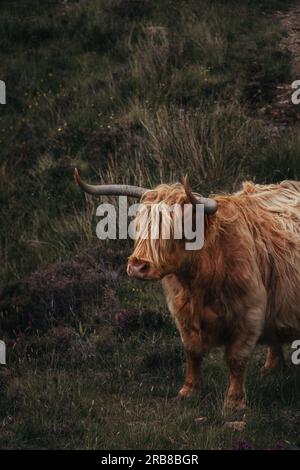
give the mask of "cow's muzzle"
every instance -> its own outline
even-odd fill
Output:
[[[127,274],[131,277],[137,278],[140,279],[160,279],[160,273],[148,262],[143,260],[139,260],[135,258],[128,260],[127,269]]]

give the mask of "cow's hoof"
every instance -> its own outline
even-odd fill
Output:
[[[185,385],[184,385],[179,392],[177,397],[178,397],[179,400],[182,399],[188,398],[199,394],[200,393],[200,389],[198,388]]]
[[[177,397],[179,400],[187,398],[192,396],[193,394],[193,388],[184,385],[180,390],[178,393]]]
[[[198,394],[199,392],[199,388],[190,386],[188,385],[184,385],[178,393],[178,398],[187,398]]]

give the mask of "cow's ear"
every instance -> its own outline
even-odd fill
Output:
[[[183,184],[187,199],[190,203],[194,205],[203,204],[204,206],[204,210],[205,214],[210,215],[215,214],[218,208],[218,205],[216,201],[212,198],[206,198],[200,195],[201,194],[196,194],[192,192],[189,182],[188,175],[186,175],[183,180]]]

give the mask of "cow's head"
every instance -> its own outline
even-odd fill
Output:
[[[137,198],[141,201],[141,210],[137,212],[135,219],[137,234],[132,255],[128,258],[127,272],[129,276],[141,279],[160,279],[168,274],[176,273],[184,264],[186,259],[185,240],[174,238],[174,211],[167,209],[173,207],[182,207],[182,215],[184,210],[184,205],[189,204],[191,209],[198,204],[203,204],[205,215],[214,214],[217,210],[217,202],[213,199],[205,198],[192,192],[186,176],[183,184],[178,183],[171,185],[160,185],[152,190],[128,185],[90,185],[82,181],[77,170],[75,168],[75,178],[79,186],[87,193],[97,195],[124,195]],[[169,232],[170,236],[166,238],[162,236],[162,227],[167,221],[169,225]],[[158,229],[158,236],[152,238],[153,225]]]

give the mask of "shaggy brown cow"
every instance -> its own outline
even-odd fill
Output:
[[[233,194],[215,196],[208,200],[191,192],[187,179],[184,184],[162,185],[148,191],[141,188],[122,186],[91,186],[84,183],[76,172],[77,183],[86,191],[95,194],[128,194],[139,197],[147,206],[163,201],[167,204],[203,203],[205,211],[205,246],[199,251],[185,251],[183,240],[162,240],[137,239],[133,252],[128,261],[127,271],[129,276],[147,279],[161,279],[169,308],[178,328],[187,356],[187,368],[185,382],[178,395],[184,397],[201,388],[200,367],[203,355],[215,346],[225,346],[225,356],[230,372],[229,385],[224,406],[233,409],[243,409],[245,405],[245,372],[248,359],[257,344],[261,343],[269,345],[263,373],[279,365],[283,358],[281,344],[300,337],[300,183],[291,181],[270,185],[257,185],[245,182],[241,191]]]

